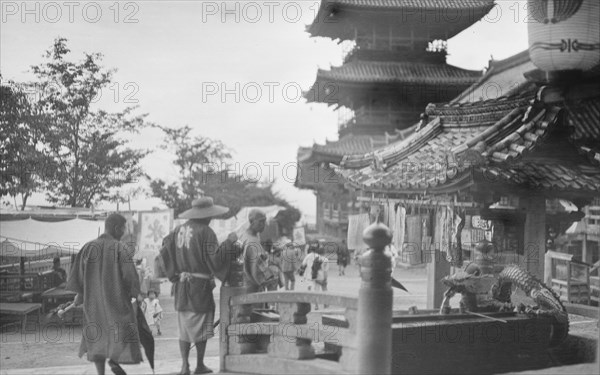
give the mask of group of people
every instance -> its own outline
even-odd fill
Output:
[[[210,196],[194,200],[191,208],[178,216],[188,220],[165,237],[161,251],[156,260],[166,277],[173,283],[174,307],[177,313],[180,352],[182,363],[180,374],[190,374],[189,354],[193,345],[196,349],[196,367],[193,374],[203,374],[213,372],[204,363],[207,340],[214,336],[215,303],[212,292],[216,285],[215,279],[225,282],[228,278],[232,264],[238,260],[243,261],[244,284],[249,293],[282,288],[294,291],[297,273],[310,283],[309,289],[326,291],[329,266],[324,247],[317,244],[309,247],[307,255],[302,259],[302,251],[285,236],[276,241],[270,249],[261,242],[260,235],[265,229],[266,215],[258,209],[249,213],[249,228],[239,237],[233,232],[219,245],[215,232],[209,226],[212,218],[226,214],[230,209],[215,204]],[[105,233],[84,246],[75,258],[66,288],[77,293],[74,304],[83,306],[85,321],[80,349],[80,357],[87,353],[87,359],[95,363],[98,374],[104,374],[106,359],[114,374],[126,374],[119,364],[133,364],[142,361],[133,299],[143,306],[148,322],[160,331],[161,308],[155,291],[149,290],[147,296],[142,293],[140,281],[133,257],[135,251],[119,240],[125,232],[126,219],[118,214],[112,214],[105,220]],[[338,254],[338,263],[345,267],[349,260],[347,249]]]

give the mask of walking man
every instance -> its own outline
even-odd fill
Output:
[[[180,214],[178,218],[186,218],[187,222],[177,227],[165,239],[160,255],[160,263],[164,266],[165,274],[174,284],[174,305],[178,314],[179,344],[182,363],[180,374],[191,374],[188,358],[192,343],[196,346],[197,358],[194,374],[212,373],[211,369],[205,366],[204,361],[207,340],[213,336],[215,305],[212,291],[215,286],[214,275],[222,281],[227,279],[231,262],[238,254],[235,248],[237,237],[233,232],[219,247],[215,232],[209,226],[212,217],[223,215],[230,210],[226,207],[215,205],[211,197],[203,197],[193,201],[192,208]]]
[[[136,364],[142,361],[139,336],[132,299],[138,297],[140,293],[139,281],[133,259],[133,249],[119,241],[125,232],[126,218],[115,213],[108,216],[105,222],[105,232],[97,239],[87,243],[76,256],[71,271],[66,288],[77,293],[75,305],[83,304],[84,320],[79,356],[87,353],[87,360],[94,362],[98,374],[105,374],[105,363],[107,358],[112,371],[116,374],[126,374],[118,364]]]

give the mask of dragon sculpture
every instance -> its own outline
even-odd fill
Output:
[[[549,288],[530,273],[516,265],[507,265],[497,274],[483,272],[481,267],[475,263],[470,263],[462,270],[450,276],[445,277],[442,281],[449,288],[446,292],[440,310],[440,314],[449,313],[450,309],[450,299],[457,293],[461,293],[461,309],[472,312],[503,312],[514,311],[515,307],[511,301],[512,288],[513,284],[524,292],[537,303],[537,306],[526,306],[521,303],[516,307],[516,311],[531,316],[545,316],[554,318],[552,329],[550,345],[554,346],[567,337],[569,327],[568,314],[559,297]]]

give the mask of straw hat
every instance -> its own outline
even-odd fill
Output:
[[[223,206],[215,205],[211,197],[200,197],[202,198],[195,199],[192,203],[192,207],[179,215],[179,218],[188,219],[200,219],[213,217],[222,215],[228,212],[229,208]]]

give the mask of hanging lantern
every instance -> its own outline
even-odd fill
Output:
[[[600,63],[600,1],[596,0],[528,0],[528,16],[529,52],[533,63],[542,70],[547,71],[570,70],[589,70]]]

